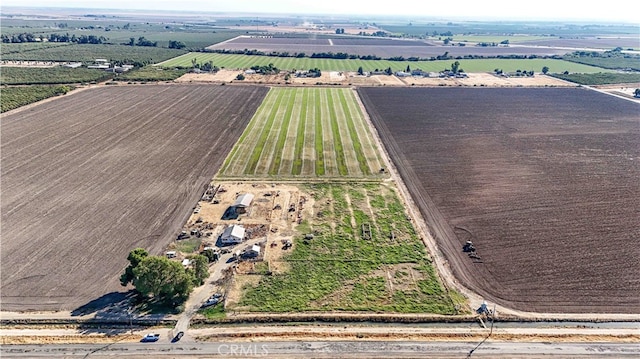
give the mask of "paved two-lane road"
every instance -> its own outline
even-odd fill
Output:
[[[5,345],[1,347],[0,358],[113,358],[117,357],[138,358],[184,358],[188,357],[207,358],[247,358],[258,357],[281,358],[427,358],[465,358],[478,343],[472,342],[407,342],[385,341],[348,341],[326,342],[282,341],[284,342],[215,342],[171,344],[157,343],[125,343],[106,345],[80,344],[24,345]],[[551,356],[570,357],[608,358],[640,357],[640,346],[636,343],[527,343],[505,342],[486,342],[474,352],[472,357],[495,358],[539,358]]]

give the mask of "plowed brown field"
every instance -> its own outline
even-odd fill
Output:
[[[168,85],[152,86],[102,87],[81,92],[2,117],[1,128],[1,205],[2,215],[1,290],[2,310],[72,310],[106,294],[123,290],[118,279],[126,264],[127,252],[136,247],[142,247],[157,255],[178,232],[206,187],[266,94],[268,88],[254,87]]]
[[[640,135],[640,105],[585,89],[362,88],[359,93],[392,158],[457,278],[466,286],[488,299],[512,308],[529,311],[567,312],[640,313]],[[473,260],[462,252],[462,245],[469,239],[473,241],[482,260]]]

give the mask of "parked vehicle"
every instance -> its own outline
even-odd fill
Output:
[[[172,338],[172,343],[174,343],[178,341],[183,337],[184,333],[185,332],[181,331],[180,332],[179,331],[173,339]]]
[[[207,300],[201,307],[202,308],[204,308],[218,304],[220,301],[220,297],[214,298],[213,296]]]
[[[160,334],[156,333],[147,333],[141,340],[141,342],[155,342],[159,340]]]

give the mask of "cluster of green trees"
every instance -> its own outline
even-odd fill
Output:
[[[453,35],[454,34],[450,31],[442,32],[438,33],[440,32],[434,30],[431,34],[431,36],[436,37],[438,36],[443,37],[452,37]],[[426,33],[427,36],[430,34]]]
[[[266,66],[261,66],[255,65],[257,66],[253,66],[250,68],[258,73],[265,74],[277,74],[281,71],[271,63],[270,63]]]
[[[308,77],[320,77],[321,75],[321,70],[318,68],[308,69]]]
[[[213,66],[213,61],[211,60],[203,64],[201,64],[197,62],[197,58],[193,58],[191,61],[193,70],[194,69],[200,69],[201,71],[210,72],[217,72],[221,69],[217,66]]]
[[[387,32],[383,31],[378,31],[371,33],[370,34],[363,31],[362,31],[358,33],[358,35],[362,36],[366,36],[383,37],[387,37],[389,34]]]
[[[517,69],[514,73],[510,73],[511,76],[525,77],[534,76],[534,71],[529,71]],[[503,69],[496,68],[495,70],[494,68],[494,73],[497,75],[501,75],[504,73]],[[543,66],[542,71],[546,75],[549,70],[548,66]]]
[[[142,299],[169,305],[179,305],[185,301],[195,286],[202,285],[209,274],[208,269],[208,258],[202,255],[193,255],[189,257],[191,264],[187,269],[180,263],[169,259],[163,256],[150,256],[147,251],[141,248],[136,248],[130,252],[127,258],[131,262],[119,279],[122,286],[133,285],[136,291]]]
[[[147,39],[143,36],[139,37],[136,43],[136,39],[132,37],[130,38],[128,43],[127,43],[123,45],[134,46],[155,47],[157,47],[158,42],[156,41],[151,41]]]
[[[49,41],[50,42],[69,42],[81,44],[101,44],[105,43],[109,40],[103,36],[89,35],[84,35],[76,36],[75,34],[71,35],[68,33],[62,34],[52,33],[47,36],[42,34],[38,36],[31,33],[22,33],[18,34],[4,34],[0,35],[1,43],[14,43],[37,42]]]
[[[177,49],[182,49],[186,47],[186,46],[183,42],[174,40],[170,40],[169,43],[168,48]]]

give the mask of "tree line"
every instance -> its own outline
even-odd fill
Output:
[[[209,52],[225,54],[233,54],[278,57],[289,57],[302,58],[307,57],[311,58],[334,59],[348,59],[371,60],[383,60],[404,62],[405,61],[417,62],[420,61],[431,61],[457,59],[457,60],[464,59],[532,59],[541,58],[562,59],[562,56],[558,55],[543,56],[535,55],[497,55],[493,56],[475,55],[467,54],[469,55],[451,56],[447,51],[442,55],[427,57],[418,57],[414,56],[410,57],[396,56],[384,58],[374,55],[361,55],[339,52],[335,53],[331,52],[320,52],[309,55],[303,52],[295,53],[272,51],[267,52],[254,49],[235,50],[221,49],[208,49],[203,52]]]
[[[109,40],[103,36],[89,35],[83,35],[77,36],[74,34],[70,35],[69,33],[63,34],[53,33],[46,36],[43,34],[37,36],[31,33],[21,33],[19,34],[4,34],[0,35],[1,43],[17,43],[38,42],[42,42],[46,41],[51,42],[69,42],[81,44],[101,44],[105,43]]]
[[[74,43],[81,44],[108,44],[109,39],[103,36],[89,35],[79,35],[66,33],[62,34],[57,33],[35,35],[32,33],[18,33],[16,34],[4,34],[0,35],[0,41],[3,43],[18,43],[41,42]],[[143,35],[136,40],[133,36],[128,40],[130,41],[120,45],[136,46],[157,47],[159,42],[146,39]],[[187,45],[180,41],[173,40],[169,40],[168,48],[173,49],[183,49]]]

